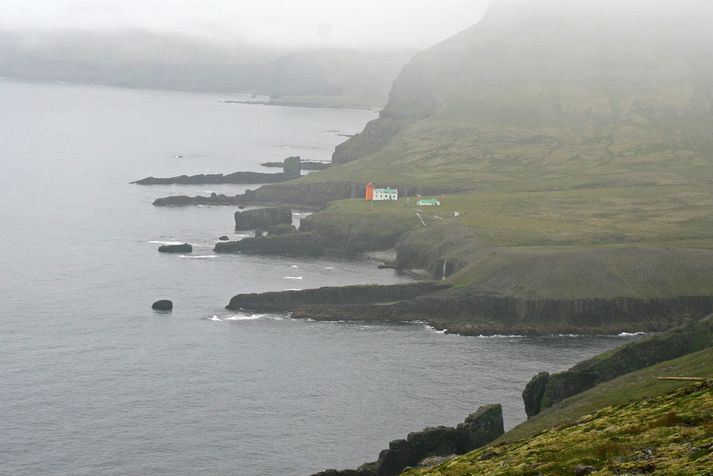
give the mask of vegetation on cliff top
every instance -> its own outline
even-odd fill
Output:
[[[587,414],[607,406],[624,404],[632,400],[662,395],[685,384],[681,382],[663,381],[655,380],[660,376],[692,376],[713,379],[713,348],[709,348],[670,360],[636,371],[626,374],[565,399],[517,426],[501,437],[496,443],[517,441],[532,437],[547,429],[571,423]]]
[[[410,476],[462,476],[476,474],[500,475],[539,474],[575,474],[575,468],[579,466],[580,470],[604,475],[641,473],[674,474],[709,474],[713,469],[713,385],[710,381],[704,384],[689,386],[656,398],[642,398],[632,402],[605,407],[575,421],[545,431],[529,439],[506,442],[478,450],[431,468],[410,470],[402,474]]]
[[[419,210],[425,226],[418,220],[415,199],[372,203],[361,200],[334,201],[324,210],[312,216],[310,220],[326,229],[331,228],[357,230],[377,236],[388,230],[401,234],[404,241],[430,249],[434,261],[450,260],[463,263],[448,280],[459,287],[473,287],[496,294],[547,298],[600,298],[623,297],[656,298],[685,295],[713,295],[713,238],[713,222],[708,211],[713,204],[713,191],[702,187],[670,186],[547,192],[479,192],[452,194],[440,197],[441,206]]]

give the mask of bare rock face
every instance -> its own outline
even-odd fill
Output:
[[[419,432],[410,433],[406,439],[395,440],[389,443],[389,448],[382,451],[377,461],[372,463],[366,463],[356,470],[328,470],[312,476],[395,476],[399,474],[407,467],[415,467],[427,457],[442,457],[463,454],[483,446],[501,436],[504,432],[502,409],[500,404],[482,406],[474,413],[468,416],[463,423],[454,428],[442,426],[433,428],[427,428]]]
[[[171,300],[160,300],[155,302],[154,302],[152,306],[152,309],[159,311],[165,311],[163,312],[171,311],[173,308],[173,304]]]
[[[270,208],[263,208],[245,211],[239,211],[235,213],[235,226],[236,230],[263,229],[277,225],[292,223],[292,212],[290,207],[272,207]]]
[[[186,243],[175,245],[163,245],[158,248],[158,251],[164,253],[192,253],[192,245]]]
[[[604,382],[609,381],[621,375],[698,351],[713,344],[713,315],[699,320],[691,320],[665,333],[653,336],[624,345],[607,354],[605,358],[599,356],[579,363],[568,370],[550,375],[545,372],[539,374],[530,381],[523,392],[523,397],[528,418],[561,401]]]
[[[324,248],[322,241],[318,234],[314,232],[307,232],[303,233],[293,233],[263,236],[261,235],[254,238],[247,238],[237,241],[220,242],[215,244],[214,251],[218,253],[238,253],[264,255],[307,256],[313,257],[323,254]]]

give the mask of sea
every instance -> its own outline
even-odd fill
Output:
[[[139,186],[129,182],[148,176],[264,170],[259,163],[296,155],[312,160],[329,160],[335,147],[377,116],[373,111],[273,106],[222,102],[252,99],[234,95],[135,90],[88,85],[26,83],[0,79],[0,475],[307,475],[323,469],[354,467],[371,460],[391,441],[428,426],[457,424],[482,404],[502,403],[508,429],[525,419],[520,393],[529,379],[541,370],[556,371],[632,339],[623,336],[469,337],[439,333],[422,323],[396,324],[297,321],[284,314],[252,314],[224,310],[231,296],[241,293],[313,288],[328,285],[404,283],[410,279],[392,270],[380,270],[371,260],[304,259],[214,254],[211,249],[219,236],[244,237],[234,231],[233,207],[159,208],[151,204],[156,197],[177,194],[239,193],[255,185]],[[158,254],[160,243],[193,243],[194,253],[187,255]],[[174,301],[173,313],[153,312],[150,304],[160,298]],[[296,224],[310,211],[293,210]]]

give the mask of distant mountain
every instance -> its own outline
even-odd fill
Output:
[[[0,32],[0,76],[29,80],[106,84],[118,86],[229,93],[250,92],[269,96],[279,102],[379,108],[385,104],[391,83],[411,55],[403,51],[380,52],[335,50],[297,51],[268,49],[246,44],[223,45],[171,34],[156,34],[143,31],[120,31],[111,33],[65,32],[48,33],[38,32]]]
[[[386,109],[363,132],[339,147],[333,157],[336,164],[366,158],[352,167],[332,169],[330,173],[367,180],[362,171],[372,172],[369,176],[394,183],[449,183],[480,188],[508,183],[527,188],[564,188],[645,183],[649,184],[680,183],[713,178],[713,27],[713,3],[694,0],[538,0],[528,1],[497,0],[480,23],[446,41],[415,56],[394,82]]]

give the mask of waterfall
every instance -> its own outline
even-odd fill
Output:
[[[442,280],[444,280],[446,279],[447,267],[447,259],[444,259],[442,269]]]

